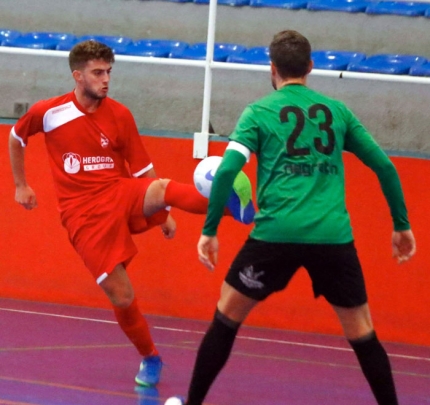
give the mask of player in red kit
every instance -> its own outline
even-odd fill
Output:
[[[68,233],[70,241],[112,304],[118,324],[143,357],[135,382],[141,385],[150,386],[158,383],[162,366],[161,359],[151,337],[147,322],[140,312],[126,268],[137,251],[131,235],[143,232],[155,226],[160,226],[166,238],[172,238],[176,230],[176,223],[169,214],[169,207],[173,206],[192,213],[203,214],[207,212],[208,200],[200,195],[193,185],[183,184],[167,179],[157,178],[151,161],[143,145],[131,112],[123,105],[107,96],[114,55],[109,47],[96,41],[85,41],[76,45],[70,52],[69,63],[76,85],[74,91],[64,95],[37,102],[12,128],[9,143],[10,157],[16,189],[15,200],[27,209],[34,209],[37,205],[35,191],[27,184],[24,166],[24,149],[30,137],[43,132],[57,195],[61,220]]]

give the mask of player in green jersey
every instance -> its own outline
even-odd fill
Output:
[[[211,385],[228,359],[239,327],[254,306],[274,292],[284,289],[299,267],[304,266],[311,277],[315,297],[322,295],[332,306],[342,325],[345,335],[352,347],[378,404],[383,405],[396,405],[398,402],[389,359],[373,328],[361,266],[354,245],[350,222],[345,203],[344,168],[342,158],[342,151],[352,152],[376,173],[391,211],[394,230],[392,238],[393,254],[401,262],[409,259],[415,252],[415,240],[409,224],[402,190],[396,168],[355,116],[342,102],[327,97],[306,87],[306,79],[312,68],[311,47],[307,39],[295,31],[284,31],[276,34],[270,46],[272,84],[276,91],[248,106],[240,117],[213,182],[207,217],[198,246],[199,260],[212,271],[216,265],[218,251],[217,228],[234,179],[252,153],[257,155],[257,202],[259,210],[255,217],[255,227],[234,261],[226,277],[213,321],[200,346],[188,394],[187,405],[201,405]]]

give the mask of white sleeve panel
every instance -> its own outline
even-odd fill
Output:
[[[12,127],[11,132],[11,133],[13,137],[14,138],[20,142],[22,147],[26,147],[26,145],[21,137],[19,137],[16,133],[14,129],[14,127]]]
[[[230,141],[226,149],[228,150],[229,149],[235,150],[239,152],[245,156],[246,160],[246,162],[249,162],[251,154],[251,151],[245,146],[235,141]]]

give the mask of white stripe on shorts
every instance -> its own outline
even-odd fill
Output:
[[[96,281],[98,285],[108,277],[108,273],[104,272],[106,273],[104,273],[98,277]]]

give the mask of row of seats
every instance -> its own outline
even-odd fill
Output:
[[[70,33],[44,32],[21,33],[17,31],[0,29],[0,46],[68,51],[77,43],[84,40],[96,40],[110,46],[116,54],[135,56],[171,58],[202,60],[206,59],[206,43],[199,43],[189,44],[183,41],[159,39],[146,39],[134,40],[128,37],[116,36],[88,35],[78,37]],[[342,70],[371,73],[376,73],[400,75],[426,76],[430,77],[430,62],[424,56],[414,55],[382,54],[368,56],[363,53],[347,51],[327,50],[312,51],[315,69]],[[214,61],[221,62],[268,65],[270,61],[268,47],[254,47],[248,48],[240,44],[224,43],[215,43],[214,54]]]
[[[425,76],[430,78],[430,62],[425,57],[414,55],[384,54],[380,54],[368,56],[362,53],[349,51],[325,50],[312,51],[312,57],[315,69],[343,71],[341,70],[369,73],[374,73],[400,75]],[[269,51],[268,47],[255,47],[238,54],[228,56],[226,62],[235,63],[269,64]]]
[[[386,14],[408,16],[422,16],[430,18],[430,4],[421,2],[391,1],[361,0],[218,0],[217,4],[239,7],[245,6],[256,7],[266,7],[292,9],[306,9],[316,11],[337,11],[353,13],[382,14]],[[209,4],[209,0],[168,0],[179,3]]]

